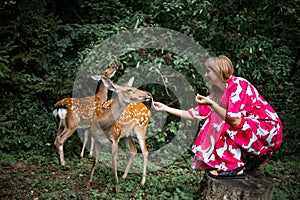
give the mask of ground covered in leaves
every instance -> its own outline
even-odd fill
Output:
[[[11,165],[1,164],[0,185],[1,192],[0,199],[4,200],[19,199],[110,199],[155,199],[159,198],[164,199],[172,198],[183,199],[191,199],[196,198],[202,173],[190,170],[189,165],[186,160],[181,161],[179,166],[170,166],[170,168],[148,173],[145,187],[140,185],[141,175],[133,173],[129,174],[126,180],[120,178],[120,187],[121,192],[115,195],[114,188],[114,179],[111,168],[107,168],[104,164],[98,164],[91,187],[87,187],[86,182],[88,179],[92,161],[91,159],[87,159],[79,160],[75,158],[65,167],[59,166],[58,163],[39,164],[20,160]],[[122,172],[119,172],[121,178]]]
[[[120,178],[120,188],[121,192],[117,194],[114,191],[114,180],[111,168],[106,167],[104,164],[99,164],[96,170],[94,178],[91,186],[87,187],[86,182],[89,176],[92,160],[87,158],[80,160],[78,158],[68,159],[68,163],[67,167],[61,167],[55,162],[49,161],[48,163],[31,160],[17,160],[9,164],[2,161],[0,171],[0,199],[4,200],[21,199],[32,199],[36,200],[47,199],[140,199],[197,199],[199,196],[199,183],[204,173],[190,169],[190,164],[192,157],[188,156],[168,167],[159,171],[151,171],[147,173],[147,179],[145,187],[140,185],[141,175],[133,173],[129,174],[126,180]],[[261,171],[269,176],[275,184],[275,189],[273,195],[273,199],[296,199],[299,195],[300,178],[298,160],[282,161],[278,161],[270,160],[269,164],[262,166]],[[119,172],[120,177],[123,173]]]

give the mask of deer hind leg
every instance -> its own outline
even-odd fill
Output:
[[[75,132],[76,128],[77,127],[73,127],[71,128],[65,128],[62,132],[58,131],[54,144],[56,148],[59,155],[60,163],[60,164],[64,166],[66,162],[65,163],[64,154],[63,145],[65,140],[68,138]]]
[[[139,142],[140,147],[142,151],[143,157],[143,174],[141,182],[141,185],[144,185],[146,181],[146,175],[148,159],[148,151],[146,145],[146,131],[147,127],[141,127],[143,128],[137,127],[136,126],[135,131],[137,135],[137,138]]]
[[[125,179],[127,176],[129,171],[132,166],[133,160],[137,153],[137,150],[135,146],[132,138],[130,137],[126,138],[125,137],[125,141],[127,146],[130,151],[130,157],[124,173],[122,177],[123,178]]]
[[[63,149],[63,145],[64,144],[60,145],[60,136],[64,130],[61,130],[59,126],[54,143],[54,145],[56,148],[57,152],[59,156],[59,161],[61,165],[65,165],[64,154]]]
[[[64,154],[63,145],[64,141],[74,133],[77,128],[77,123],[74,121],[73,116],[69,114],[67,110],[68,109],[60,108],[53,110],[53,114],[56,120],[56,122],[58,125],[58,129],[54,143],[55,146],[59,155],[60,164],[64,166],[65,165]]]

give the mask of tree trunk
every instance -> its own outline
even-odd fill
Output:
[[[274,183],[270,180],[263,174],[259,172],[256,172],[250,175],[247,175],[246,179],[229,179],[225,180],[219,179],[215,179],[210,177],[205,174],[200,184],[200,199],[203,200],[262,200],[271,200],[274,187]]]

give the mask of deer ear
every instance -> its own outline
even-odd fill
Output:
[[[100,76],[101,79],[103,83],[106,88],[112,91],[115,91],[116,89],[116,87],[111,80],[104,76]]]
[[[132,77],[131,77],[128,81],[127,85],[132,87],[133,85],[134,79],[136,78]]]
[[[92,75],[91,77],[92,79],[97,81],[101,80],[101,76],[99,75]]]

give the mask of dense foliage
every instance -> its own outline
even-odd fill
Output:
[[[282,146],[275,154],[272,160],[280,162],[291,160],[299,162],[299,113],[299,82],[300,34],[298,30],[299,24],[299,0],[262,0],[258,1],[234,0],[220,1],[180,0],[146,0],[142,1],[124,0],[88,1],[76,0],[53,1],[49,0],[5,0],[0,2],[0,37],[0,88],[1,96],[0,135],[0,154],[2,163],[7,158],[14,160],[34,158],[40,162],[58,163],[57,156],[53,145],[56,129],[52,114],[53,103],[62,98],[71,96],[75,77],[79,67],[93,48],[111,36],[127,30],[145,27],[160,27],[174,30],[194,39],[212,54],[223,54],[232,59],[235,65],[236,75],[243,76],[253,83],[279,114],[284,124],[284,141]],[[157,49],[139,49],[126,53],[118,58],[109,60],[110,63],[119,63],[121,67],[116,77],[133,69],[138,65],[157,64],[167,65],[184,75],[191,85],[194,92],[207,92],[201,78],[184,58],[168,51]],[[163,145],[178,132],[181,122],[169,115],[166,126],[161,130],[150,124],[149,134],[155,135],[154,139],[147,141],[150,151]],[[164,87],[149,85],[144,88],[151,92],[157,101],[170,102],[172,106],[179,106],[172,93],[167,95]],[[77,137],[72,137],[66,144],[66,157],[79,154],[80,144]],[[294,198],[300,193],[296,186],[292,191],[287,191],[286,185],[280,185],[275,198]],[[294,178],[290,181],[299,181],[299,173],[296,169],[291,172]],[[267,167],[266,171],[275,177],[279,177],[271,169]],[[40,161],[44,155],[48,160]],[[173,85],[165,85],[172,89]],[[158,73],[156,69],[152,73]]]

